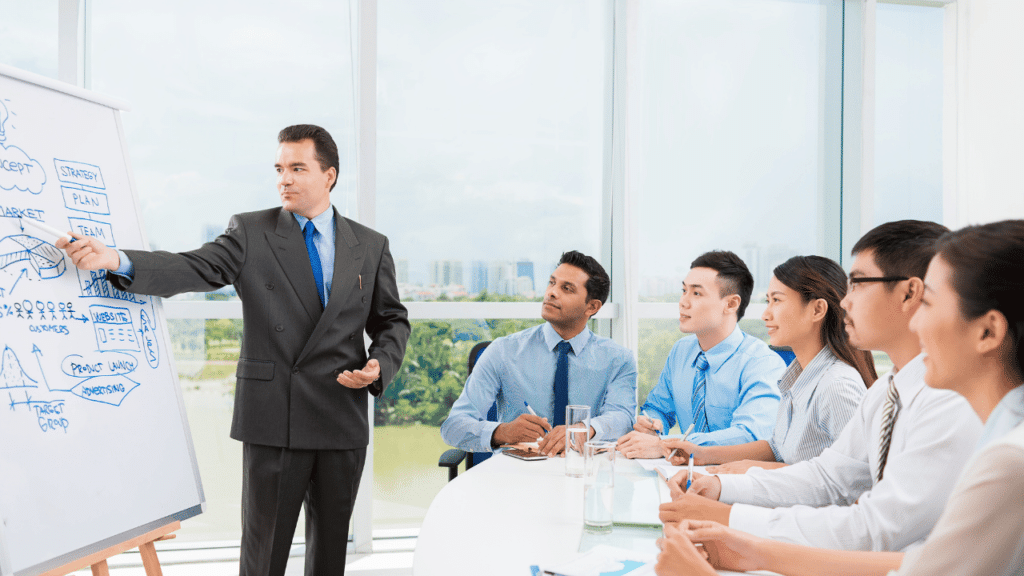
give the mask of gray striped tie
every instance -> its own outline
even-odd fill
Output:
[[[882,420],[879,459],[877,478],[881,482],[889,451],[892,437],[893,428],[901,408],[901,403],[892,373],[890,374],[887,395],[887,400],[884,409]]]

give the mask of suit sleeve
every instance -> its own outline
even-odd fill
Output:
[[[375,396],[380,396],[386,387],[395,377],[403,361],[406,345],[411,332],[407,309],[401,304],[397,284],[395,267],[387,239],[385,237],[376,273],[371,306],[365,329],[372,342],[369,348],[369,358],[377,359],[380,364],[380,378],[367,388]]]
[[[209,292],[234,283],[241,271],[246,256],[247,236],[241,220],[237,215],[232,217],[226,230],[218,238],[193,251],[179,253],[124,250],[134,267],[134,280],[108,271],[107,279],[112,285],[123,291],[162,297],[168,297],[187,292]]]

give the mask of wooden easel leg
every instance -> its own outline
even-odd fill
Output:
[[[92,576],[109,576],[109,570],[107,561],[104,559],[91,566]]]
[[[160,566],[153,542],[148,542],[139,546],[139,549],[145,571],[148,576],[162,576],[162,570]]]

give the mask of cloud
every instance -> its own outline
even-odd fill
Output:
[[[24,151],[15,146],[6,146],[0,143],[0,189],[7,190],[16,190],[26,191],[35,194],[40,194],[46,181],[46,175],[41,164],[27,155]]]

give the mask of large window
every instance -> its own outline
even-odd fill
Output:
[[[943,140],[943,72],[944,8],[890,4],[879,4],[877,8],[876,31],[876,93],[874,208],[875,223],[911,218],[943,222],[943,169],[942,162]]]
[[[606,49],[612,24],[609,1],[482,3],[471,0],[383,0],[378,7],[378,157],[377,228],[389,236],[405,300],[474,298],[490,300],[531,299],[541,294],[561,252],[572,249],[600,255],[607,60]]]
[[[601,257],[602,211],[607,55],[611,24],[611,3],[586,0],[553,3],[542,0],[500,4],[455,0],[424,3],[417,0],[383,0],[378,11],[378,156],[377,229],[389,236],[404,301],[515,301],[540,299],[561,252],[573,249]],[[374,527],[418,526],[433,496],[448,479],[436,462],[445,447],[438,430],[466,381],[466,356],[474,344],[539,323],[539,304],[522,319],[416,321],[401,374],[376,404]]]
[[[58,78],[58,44],[57,39],[58,17],[58,2],[5,2],[0,10],[0,63],[52,78]]]
[[[839,89],[837,76],[828,74],[838,68],[840,53],[828,51],[829,31],[842,29],[833,21],[842,15],[831,2],[776,0],[664,1],[640,3],[638,80],[629,95],[641,99],[639,145],[628,152],[638,172],[639,299],[644,302],[676,302],[691,261],[707,250],[731,250],[744,260],[755,278],[754,296],[740,327],[764,338],[761,303],[773,268],[793,255],[823,253],[827,216],[822,199],[828,187],[837,185],[840,172],[827,170],[827,157],[839,155],[839,140],[829,141],[825,121],[838,116],[838,99],[829,99],[826,92]],[[671,346],[680,336],[673,306],[665,306],[665,319],[642,319],[639,326],[640,403],[655,384]]]

